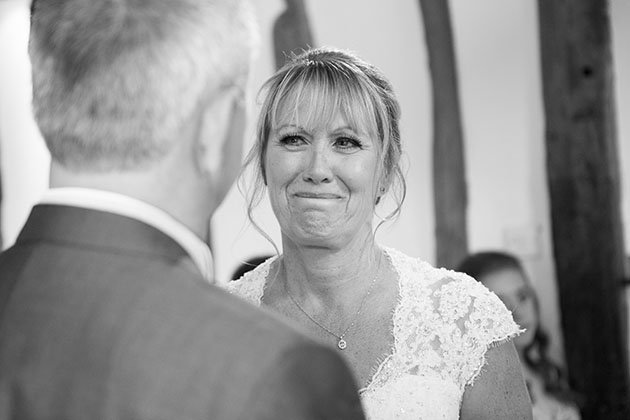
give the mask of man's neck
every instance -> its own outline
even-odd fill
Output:
[[[203,240],[207,242],[209,221],[216,206],[212,204],[212,199],[195,178],[181,172],[170,172],[168,177],[160,175],[163,171],[159,168],[141,172],[109,172],[105,173],[73,172],[53,163],[51,167],[50,188],[71,187],[86,188],[113,192],[137,199],[161,209],[179,221]]]

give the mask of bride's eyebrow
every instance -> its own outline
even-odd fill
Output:
[[[287,124],[283,124],[276,127],[277,130],[288,128],[298,129],[302,129],[304,128],[300,125],[289,123]]]
[[[292,124],[288,123],[290,124],[285,124],[278,126],[273,129],[273,131],[278,132],[290,130],[293,131],[302,132],[306,132],[306,130],[303,126],[295,124]]]
[[[344,125],[336,128],[333,130],[332,131],[333,133],[350,132],[357,134],[358,134],[356,130],[352,127],[348,125]]]

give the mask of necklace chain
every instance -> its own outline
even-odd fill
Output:
[[[369,288],[362,300],[357,311],[354,315],[352,321],[344,331],[339,335],[335,333],[312,317],[297,301],[288,290],[286,278],[284,284],[284,288],[286,293],[295,305],[309,320],[331,335],[338,339],[337,346],[340,350],[344,350],[347,346],[347,343],[344,338],[346,335],[355,324],[369,295],[370,295],[378,277],[378,269],[377,269]]]

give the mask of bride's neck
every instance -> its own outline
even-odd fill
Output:
[[[351,246],[340,249],[328,249],[316,247],[300,247],[289,244],[283,245],[283,255],[282,262],[284,274],[289,287],[297,294],[303,295],[313,295],[330,302],[341,300],[346,302],[349,297],[355,295],[369,285],[379,269],[382,256],[381,251],[373,240],[363,242],[358,246]]]

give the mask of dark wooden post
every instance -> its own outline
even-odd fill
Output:
[[[582,0],[560,1],[538,0],[546,133],[547,165],[555,259],[565,346],[571,385],[587,398],[582,410],[583,420],[630,420],[630,391],[628,361],[626,311],[622,282],[625,274],[620,202],[620,185],[615,124],[611,37],[607,0]]]
[[[274,49],[276,70],[283,66],[286,60],[286,56],[293,52],[297,52],[314,46],[307,13],[305,7],[304,0],[285,0],[286,8],[278,17],[273,26]]]
[[[451,268],[456,267],[468,253],[467,224],[466,214],[467,210],[467,195],[462,128],[459,99],[456,61],[454,51],[448,1],[420,0],[421,11],[424,26],[432,86],[433,136],[433,179],[436,244],[436,265]]]

